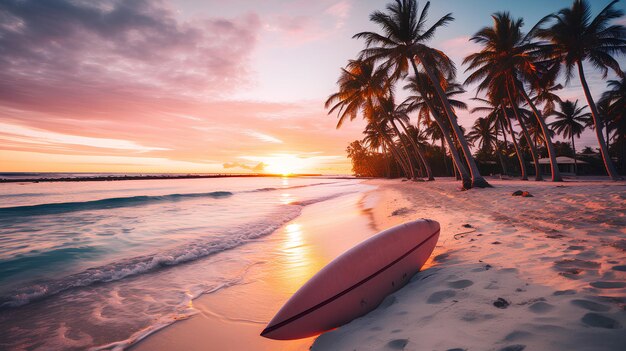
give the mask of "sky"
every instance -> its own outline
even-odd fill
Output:
[[[371,12],[384,9],[386,1],[328,0],[309,1],[247,0],[169,0],[157,1],[139,0],[117,1],[85,0],[5,0],[0,3],[0,172],[107,172],[244,173],[248,172],[350,174],[350,164],[344,149],[353,140],[362,138],[363,121],[356,120],[336,129],[337,116],[328,116],[323,103],[335,90],[340,68],[357,55],[364,43],[351,37],[357,32],[378,30],[368,19]],[[479,48],[467,40],[482,27],[490,25],[492,12],[507,11],[525,20],[527,30],[542,17],[572,4],[570,0],[487,1],[433,0],[429,14],[430,23],[451,11],[456,20],[439,31],[429,45],[447,53],[456,62],[461,82],[466,76],[461,59]],[[591,89],[596,98],[605,88],[605,80],[590,67],[585,68]],[[576,76],[559,95],[586,104]],[[479,115],[459,112],[460,123],[468,129]],[[585,133],[576,146],[596,146],[593,131]],[[593,11],[599,11],[609,1],[591,1]],[[462,98],[467,101],[477,93],[471,85]],[[617,7],[626,10],[623,0]],[[626,60],[619,58],[623,69]]]

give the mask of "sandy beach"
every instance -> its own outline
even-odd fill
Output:
[[[457,191],[458,183],[444,181],[416,184],[377,180],[369,183],[379,185],[381,200],[373,213],[378,226],[385,227],[418,217],[432,218],[440,222],[442,227],[441,236],[430,266],[418,273],[406,287],[389,297],[377,310],[338,329],[320,336],[313,345],[313,350],[522,350],[622,350],[626,345],[625,325],[626,281],[626,187],[624,183],[608,182],[569,182],[557,185],[545,182],[500,181],[490,180],[495,187],[476,191]],[[534,197],[514,197],[510,195],[517,190],[529,191]]]
[[[556,185],[552,183],[490,180],[495,188],[460,192],[458,183],[452,180],[440,179],[436,182],[417,183],[394,180],[367,180],[377,189],[357,197],[349,196],[307,207],[299,218],[275,232],[268,241],[250,244],[248,250],[279,250],[300,257],[300,267],[289,266],[288,261],[254,267],[244,276],[248,283],[194,300],[194,307],[201,312],[187,320],[178,322],[138,343],[132,350],[205,349],[237,350],[242,349],[278,350],[369,350],[621,350],[625,345],[626,263],[624,259],[626,247],[626,184],[619,182],[568,182]],[[267,340],[257,336],[265,323],[296,289],[326,263],[354,244],[378,231],[415,218],[430,218],[441,222],[441,237],[431,259],[409,284],[389,297],[374,311],[344,326],[315,338],[284,342]],[[345,216],[329,216],[328,208],[343,208]],[[517,190],[528,191],[533,197],[515,197],[510,195]],[[282,281],[291,284],[279,294],[274,287]],[[293,229],[298,227],[297,243],[293,242]],[[291,243],[291,249],[285,250],[284,243]],[[353,212],[345,210],[354,205]]]

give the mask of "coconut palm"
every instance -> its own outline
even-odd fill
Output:
[[[588,107],[586,106],[578,107],[578,99],[574,102],[567,100],[559,103],[560,111],[553,111],[550,115],[555,117],[555,121],[550,124],[559,135],[563,135],[564,138],[570,138],[572,143],[572,148],[574,152],[574,161],[575,173],[578,174],[577,166],[575,142],[575,137],[579,138],[584,130],[585,126],[589,124],[592,118],[590,113],[582,112]]]
[[[547,130],[547,126],[541,114],[526,92],[523,82],[536,83],[539,75],[536,54],[537,48],[521,30],[523,23],[523,19],[513,19],[508,12],[499,12],[492,15],[494,22],[493,27],[485,27],[477,32],[470,40],[483,46],[480,52],[469,55],[464,60],[464,64],[469,64],[467,71],[473,71],[466,80],[465,84],[478,82],[478,92],[489,89],[495,85],[503,85],[506,90],[514,112],[529,144],[537,168],[537,158],[536,151],[532,149],[532,143],[529,139],[517,108],[517,102],[521,97],[528,104],[541,128],[549,155],[553,181],[562,181],[559,171],[553,146]],[[536,179],[541,180],[541,172],[537,169]]]
[[[406,75],[412,66],[414,75],[418,75],[418,63],[433,85],[438,101],[442,106],[453,130],[462,148],[464,155],[469,166],[472,179],[472,187],[485,187],[489,185],[480,174],[470,151],[469,146],[462,133],[457,122],[453,109],[446,97],[444,91],[448,78],[453,77],[455,70],[454,64],[443,52],[430,47],[424,43],[433,38],[436,30],[453,20],[452,14],[447,14],[435,22],[430,28],[426,28],[426,19],[430,5],[428,1],[419,14],[416,0],[398,0],[387,5],[386,12],[376,11],[370,15],[370,20],[379,25],[384,34],[372,32],[364,32],[358,33],[353,37],[365,39],[366,47],[361,53],[361,58],[382,62],[382,67],[390,72],[391,79],[397,79]]]
[[[382,153],[386,164],[387,177],[390,177],[391,173],[388,154],[388,147],[385,138],[382,134],[388,135],[394,134],[390,129],[390,128],[387,124],[383,124],[378,122],[380,126],[374,127],[373,122],[369,122],[366,126],[363,132],[364,136],[363,141],[364,145],[368,147],[371,151],[376,152],[382,149]],[[395,158],[395,154],[392,154],[397,163],[400,164],[400,162]],[[380,130],[383,133],[379,133]]]
[[[429,180],[434,180],[432,173],[423,155],[415,143],[402,133],[398,127],[398,123],[404,128],[403,120],[405,122],[409,120],[409,118],[404,109],[396,105],[394,97],[390,90],[386,95],[378,97],[376,106],[375,107],[377,112],[384,121],[389,123],[398,137],[401,148],[408,161],[409,164],[412,165],[412,159],[410,156],[409,143],[413,146],[416,157],[419,157],[420,161],[414,160],[424,166],[428,175]],[[411,171],[413,178],[415,178],[412,166]]]
[[[361,113],[368,122],[373,122],[372,126],[378,129],[378,131],[385,140],[391,152],[398,161],[403,169],[408,178],[410,175],[410,168],[405,161],[389,135],[380,130],[380,124],[376,122],[380,117],[377,113],[376,109],[377,99],[385,94],[388,90],[388,81],[387,77],[383,71],[375,69],[373,62],[366,62],[358,60],[351,60],[346,67],[342,69],[337,83],[339,87],[338,92],[331,95],[325,103],[325,108],[329,109],[328,115],[337,112],[339,120],[336,128],[340,128],[343,123],[346,119],[352,121]]]
[[[583,62],[587,61],[602,72],[605,79],[610,68],[619,76],[624,77],[618,62],[611,55],[626,53],[626,27],[611,22],[623,16],[623,11],[615,8],[616,0],[611,2],[592,18],[591,8],[588,2],[584,0],[574,0],[572,7],[562,9],[558,13],[547,16],[544,20],[553,22],[551,26],[537,30],[537,35],[550,41],[548,48],[550,58],[559,60],[564,65],[567,82],[573,75],[574,67],[576,66],[583,90],[594,121],[596,135],[606,170],[608,175],[615,180],[620,178],[609,155],[607,143],[602,133],[602,120],[589,88],[584,71]]]
[[[626,77],[623,77],[619,80],[610,80],[608,83],[609,90],[604,93],[598,107],[605,106],[606,113],[604,115],[607,122],[607,144],[609,141],[609,131],[613,132],[613,137],[618,153],[618,157],[620,161],[622,172],[626,171],[626,84]]]
[[[450,123],[447,118],[444,118],[445,112],[440,104],[436,104],[436,92],[432,82],[429,81],[425,73],[420,72],[416,75],[408,78],[408,83],[403,87],[412,94],[400,105],[405,106],[407,112],[418,111],[418,126],[421,121],[423,125],[427,127],[430,136],[435,140],[440,140],[443,154],[445,158],[445,152],[444,141],[448,144],[455,167],[459,172],[466,188],[471,187],[471,177],[462,161],[450,132]],[[449,82],[446,86],[446,97],[453,108],[466,110],[467,106],[464,102],[454,99],[455,96],[465,92],[459,84],[453,82]]]
[[[511,96],[510,91],[506,86],[504,77],[500,76],[493,80],[487,89],[487,99],[473,98],[484,103],[488,106],[472,109],[472,113],[480,111],[499,115],[502,127],[503,134],[505,138],[507,129],[511,137],[519,163],[522,180],[528,180],[527,174],[526,163],[524,159],[524,155],[516,137],[511,120],[514,115],[521,128],[522,135],[529,141],[530,139],[526,126],[522,118],[521,110],[517,103],[511,104],[509,97]],[[531,143],[530,151],[535,166],[536,176],[536,180],[540,180],[541,176],[536,149]]]
[[[493,121],[488,118],[484,117],[480,117],[476,119],[470,131],[467,135],[467,140],[475,145],[477,142],[479,150],[480,151],[486,154],[491,154],[496,145],[495,129]]]
[[[393,94],[390,91],[386,98],[380,99],[380,103],[384,108],[386,112],[387,118],[398,135],[399,135],[400,139],[405,138],[413,148],[414,152],[419,159],[420,164],[422,165],[425,171],[427,179],[429,181],[434,180],[430,165],[429,165],[420,148],[414,139],[410,137],[407,129],[407,125],[410,121],[407,108],[403,105],[396,105]],[[397,126],[398,123],[403,130],[404,134],[401,133]]]

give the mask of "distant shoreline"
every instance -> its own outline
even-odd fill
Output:
[[[17,178],[13,179],[9,178],[0,178],[0,183],[20,183],[31,182],[35,183],[42,182],[73,182],[96,181],[113,181],[136,180],[147,180],[180,179],[213,178],[225,178],[230,177],[234,178],[251,177],[293,177],[316,176],[322,176],[322,174],[295,174],[286,176],[279,174],[216,174],[196,175],[192,174],[182,175],[171,175],[158,174],[154,175],[130,175],[86,176],[50,178]],[[329,176],[329,178],[339,177],[343,176]]]

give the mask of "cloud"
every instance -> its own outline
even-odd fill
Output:
[[[115,1],[109,3],[62,0],[56,1],[21,0],[0,1],[0,101],[21,108],[51,105],[108,105],[125,103],[132,105],[145,98],[167,99],[172,96],[200,98],[227,92],[247,82],[249,57],[256,44],[260,21],[256,15],[251,14],[232,19],[220,18],[181,20],[175,11],[158,1],[139,0]]]
[[[118,139],[89,137],[59,133],[41,130],[18,125],[0,122],[0,146],[2,146],[4,141],[18,142],[36,144],[45,144],[49,147],[57,145],[76,145],[99,148],[125,150],[130,151],[141,152],[161,150],[168,150],[165,148],[144,146],[132,141]]]
[[[255,172],[263,172],[267,166],[264,162],[260,162],[255,166],[251,166],[237,162],[233,162],[231,163],[224,163],[223,166],[224,169],[236,168],[240,168],[248,170],[251,170]]]
[[[326,9],[326,13],[336,18],[336,23],[335,27],[340,30],[345,25],[345,21],[349,14],[352,7],[351,2],[346,0],[342,0],[333,5]]]
[[[245,132],[245,133],[257,139],[265,142],[274,143],[279,143],[279,144],[283,143],[283,141],[270,135],[258,132],[251,130],[249,130]]]

